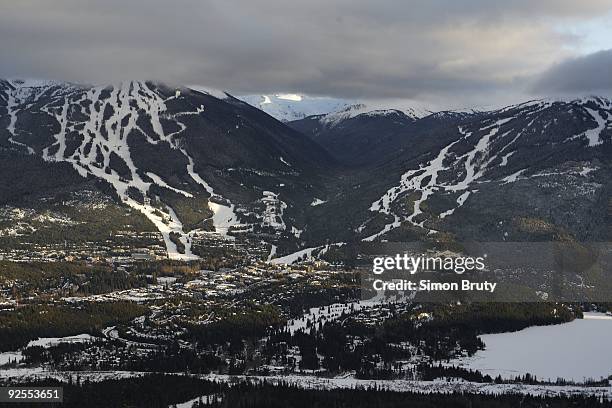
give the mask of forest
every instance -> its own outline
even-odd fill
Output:
[[[103,328],[130,320],[145,313],[148,308],[131,302],[114,302],[112,303],[86,303],[79,307],[75,307],[51,305],[28,305],[12,311],[0,311],[0,351],[15,350],[26,345],[31,340],[41,337],[60,337],[86,333],[98,335]]]

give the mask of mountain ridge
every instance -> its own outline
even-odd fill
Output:
[[[169,256],[176,259],[196,259],[198,255],[193,241],[212,234],[230,242],[238,233],[265,243],[272,257],[296,251],[306,253],[308,247],[328,247],[329,243],[429,239],[433,235],[450,234],[459,239],[509,240],[538,238],[522,230],[527,218],[550,224],[549,231],[579,239],[607,239],[609,235],[608,201],[612,131],[612,101],[601,97],[579,98],[571,101],[535,100],[491,111],[443,111],[416,118],[394,109],[370,112],[359,106],[326,122],[318,115],[285,124],[226,92],[221,99],[206,92],[149,81],[131,81],[112,86],[84,86],[51,81],[0,81],[0,151],[5,161],[0,204],[26,209],[68,193],[70,200],[83,188],[92,197],[111,195],[134,225],[143,225],[142,216],[158,231]],[[10,217],[0,223],[0,236],[13,233]],[[24,240],[36,233],[31,226],[23,228]],[[11,189],[11,179],[21,180],[19,189]],[[45,180],[27,183],[27,176]],[[573,191],[588,194],[581,200]]]
[[[108,182],[122,202],[144,214],[161,232],[170,255],[178,259],[192,259],[190,232],[183,231],[183,225],[168,202],[177,199],[193,199],[196,194],[207,194],[215,203],[212,207],[214,228],[223,231],[240,224],[239,219],[260,218],[264,225],[285,233],[286,223],[281,221],[291,199],[312,201],[307,183],[294,183],[300,178],[327,163],[325,152],[306,138],[263,113],[229,96],[223,100],[186,88],[177,88],[151,82],[130,81],[113,86],[88,87],[54,82],[2,81],[3,111],[6,123],[4,144],[27,154],[41,156],[46,162],[67,162],[83,177],[91,176]],[[242,215],[236,214],[235,201],[261,206],[276,214],[260,216],[245,208]],[[288,198],[279,198],[278,187],[289,186]],[[311,185],[316,175],[309,178]],[[177,247],[185,248],[181,254]],[[225,195],[218,193],[220,187]],[[225,219],[218,219],[221,213]]]

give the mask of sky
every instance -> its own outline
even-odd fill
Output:
[[[371,101],[412,101],[441,108],[500,106],[541,97],[593,94],[612,95],[612,0],[521,0],[505,1],[483,0],[326,0],[291,1],[281,0],[181,0],[173,1],[151,0],[0,0],[0,78],[41,78],[83,83],[101,84],[134,79],[152,79],[174,84],[195,84],[242,94],[294,93]]]

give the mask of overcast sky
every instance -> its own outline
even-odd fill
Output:
[[[521,0],[505,1],[483,0],[340,0],[279,1],[133,0],[0,0],[0,77],[32,77],[99,84],[128,79],[154,79],[176,84],[199,84],[240,94],[289,92],[357,99],[390,100],[413,100],[444,107],[501,105],[541,96],[578,95],[586,93],[612,94],[612,0]]]

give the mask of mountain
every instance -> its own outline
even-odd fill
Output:
[[[340,162],[352,166],[366,166],[385,161],[390,153],[401,150],[409,139],[407,135],[413,131],[416,124],[422,117],[429,116],[427,111],[412,109],[405,110],[391,109],[380,109],[372,110],[369,106],[362,104],[356,104],[336,112],[320,115],[313,115],[300,120],[289,122],[291,127],[307,135],[323,147]],[[429,121],[429,125],[436,126],[447,122],[441,115],[436,121]]]
[[[370,185],[383,186],[375,178],[397,177],[384,193],[370,203],[370,218],[358,228],[368,242],[380,238],[406,240],[442,232],[449,233],[461,240],[499,241],[548,240],[569,239],[593,241],[610,239],[610,188],[612,141],[612,102],[606,98],[591,97],[567,101],[543,100],[530,102],[494,111],[462,116],[459,121],[438,129],[436,136],[416,133],[407,136],[418,151],[392,157],[375,172],[371,172]],[[428,141],[432,142],[425,151],[417,147]]]
[[[428,114],[403,110],[372,110],[364,106],[352,106],[330,114],[311,116],[285,124],[234,96],[152,82],[133,82],[104,86],[88,86],[46,81],[0,80],[0,245],[26,258],[35,249],[52,243],[88,253],[124,253],[143,246],[177,259],[194,259],[216,248],[261,246],[258,256],[280,256],[293,252],[310,255],[315,247],[329,249],[329,244],[344,242],[343,250],[349,251],[374,241],[408,241],[440,239],[453,241],[610,240],[611,211],[612,101],[597,96],[573,100],[538,100],[491,111],[440,112]]]
[[[60,187],[80,191],[79,184],[89,182],[94,197],[98,192],[110,194],[121,204],[143,215],[161,233],[168,252],[172,257],[187,259],[195,257],[191,249],[192,236],[210,229],[226,235],[231,228],[265,232],[273,236],[297,239],[303,209],[320,194],[321,186],[318,180],[324,168],[332,161],[318,145],[259,110],[231,96],[221,99],[203,92],[151,82],[129,82],[106,86],[85,86],[45,81],[10,80],[0,82],[0,144],[5,167],[12,171],[3,173],[0,204],[13,205],[23,201],[38,202],[53,196]],[[31,169],[28,178],[19,173],[22,167]]]
[[[342,99],[323,97],[313,97],[296,94],[271,94],[269,95],[246,95],[237,97],[240,99],[263,111],[281,121],[286,122],[304,118],[308,116],[322,114],[339,111],[350,105],[349,101]]]

